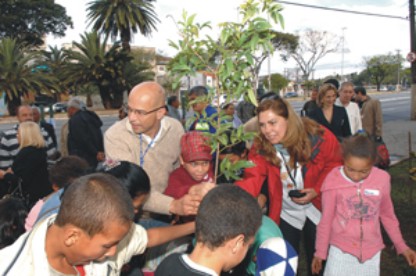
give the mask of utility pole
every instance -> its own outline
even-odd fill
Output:
[[[416,52],[416,36],[415,31],[416,33],[415,22],[415,0],[409,0],[409,14],[410,30],[411,52]],[[411,64],[411,114],[410,119],[412,120],[416,120],[416,63],[414,60]]]
[[[397,61],[398,65],[397,76],[397,80],[396,91],[399,92],[400,92],[400,71],[401,67],[400,50],[398,49],[396,50],[397,54]]]
[[[346,28],[347,27],[343,27],[342,30],[342,52],[341,69],[341,80],[343,80],[343,76],[344,62],[344,56],[345,48],[344,49],[345,42],[344,44],[345,40],[345,36],[344,32]]]
[[[268,49],[268,54],[267,52],[268,58],[267,56],[268,64],[268,92],[272,91],[271,90],[271,56],[270,49]],[[267,18],[269,25],[270,23],[270,21],[269,14],[267,14]]]

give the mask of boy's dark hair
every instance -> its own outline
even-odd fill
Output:
[[[177,101],[178,97],[176,96],[170,96],[167,101],[168,106],[169,105],[172,105],[173,102]]]
[[[25,231],[25,221],[27,214],[27,209],[23,201],[19,199],[13,198],[5,198],[0,200],[0,249],[1,249],[14,243]]]
[[[56,219],[55,224],[61,227],[71,224],[83,230],[91,237],[103,231],[106,223],[115,221],[121,224],[132,222],[134,217],[134,211],[132,201],[129,195],[118,179],[111,175],[100,173],[96,173],[84,176],[77,179],[68,187],[63,196],[61,206]]]
[[[248,151],[246,144],[244,141],[240,141],[236,143],[233,144],[231,141],[231,133],[232,132],[228,131],[224,134],[227,136],[227,145],[220,145],[220,153],[223,154],[235,154],[239,156]]]
[[[341,143],[342,148],[343,160],[351,156],[368,159],[369,158],[373,162],[375,162],[377,157],[377,152],[375,143],[365,134],[357,134],[343,140],[342,145]]]
[[[51,183],[57,185],[60,189],[70,184],[75,179],[86,174],[89,168],[89,164],[83,159],[79,157],[75,156],[66,156],[55,162],[49,170],[49,178]]]
[[[225,242],[243,233],[246,242],[254,236],[261,224],[262,216],[261,210],[255,198],[239,187],[232,185],[221,185],[214,188],[203,198],[196,217],[196,231],[195,231],[197,242],[202,243],[212,250],[219,247]]]
[[[335,87],[337,91],[334,92],[337,92],[340,86],[340,84],[338,80],[333,78],[330,78],[326,80],[322,83],[327,84],[331,84]]]
[[[119,164],[111,168],[105,168],[101,171],[110,174],[118,179],[128,191],[131,198],[133,198],[145,194],[149,194],[151,189],[150,186],[150,180],[148,175],[143,168],[133,163],[126,161],[120,161]]]
[[[360,93],[364,96],[367,94],[366,89],[364,87],[360,86],[359,86],[354,89],[354,90],[356,94]]]
[[[226,109],[232,105],[234,104],[231,102],[227,103],[224,103],[221,107],[221,109],[225,110]]]
[[[208,91],[206,87],[204,86],[195,86],[189,91],[188,96],[194,95],[198,96],[196,97],[204,96],[208,95]]]

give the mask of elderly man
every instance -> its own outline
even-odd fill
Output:
[[[9,168],[13,164],[14,159],[19,151],[19,144],[17,138],[18,123],[12,128],[5,131],[3,136],[0,141],[0,169],[5,170]],[[17,119],[19,123],[29,121],[33,121],[33,114],[32,107],[28,105],[20,105],[17,110]],[[55,158],[57,151],[50,136],[48,134],[43,128],[42,130],[42,134],[46,142],[47,148],[47,154],[49,158]]]
[[[129,95],[128,102],[128,117],[115,123],[111,128],[106,131],[104,138],[105,152],[108,159],[123,160],[133,162],[144,168],[150,177],[151,187],[151,193],[149,198],[144,206],[144,210],[154,214],[160,214],[195,215],[202,196],[195,194],[188,194],[181,198],[176,200],[163,194],[167,185],[169,174],[179,166],[180,144],[181,137],[184,133],[183,127],[178,120],[165,116],[166,110],[164,101],[165,97],[165,93],[162,87],[155,82],[143,82],[133,88]],[[157,222],[153,221],[157,224],[149,224],[144,226],[151,227],[155,225],[161,225]]]
[[[335,105],[343,107],[346,109],[349,120],[351,132],[353,134],[357,133],[360,130],[362,130],[362,124],[360,111],[359,107],[356,103],[351,101],[354,94],[354,87],[353,83],[349,82],[343,82],[339,91],[339,96],[335,102]]]
[[[101,130],[102,121],[95,112],[84,109],[85,105],[79,98],[72,98],[68,103],[67,113],[69,118],[68,125],[68,135],[67,146],[69,155],[76,155],[86,160],[93,169],[95,169],[98,163],[105,160],[104,152],[103,137]]]

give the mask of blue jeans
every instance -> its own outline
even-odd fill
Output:
[[[139,219],[138,224],[139,224],[144,228],[147,230],[148,229],[158,227],[162,227],[170,225],[170,224],[163,221],[161,221],[151,218],[147,218],[143,219]]]

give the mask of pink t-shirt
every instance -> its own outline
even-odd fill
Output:
[[[42,199],[40,199],[32,208],[29,213],[25,221],[25,227],[26,231],[30,231],[33,227],[37,219],[43,205],[44,205],[45,201]]]

